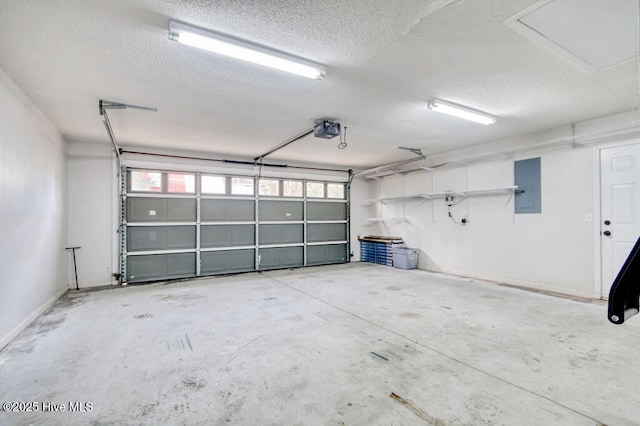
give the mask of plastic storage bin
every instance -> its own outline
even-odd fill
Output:
[[[361,261],[379,264],[389,266],[393,266],[393,259],[392,248],[400,246],[405,246],[404,241],[398,237],[376,236],[367,236],[362,238],[358,237],[360,243]]]
[[[392,250],[393,258],[393,267],[401,269],[416,269],[418,264],[419,253],[419,249],[411,248],[395,248],[395,246]]]

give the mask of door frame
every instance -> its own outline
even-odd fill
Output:
[[[604,149],[614,148],[631,145],[640,145],[640,138],[635,138],[621,141],[598,144],[593,148],[594,152],[593,159],[594,163],[594,210],[593,214],[594,258],[594,295],[603,300],[608,299],[608,294],[603,294],[602,259],[602,240],[601,235],[602,219],[601,210],[602,206],[601,167],[601,154]]]

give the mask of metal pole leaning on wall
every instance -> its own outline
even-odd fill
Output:
[[[82,248],[79,246],[75,246],[77,247],[67,247],[64,249],[68,250],[72,250],[74,267],[75,276],[76,290],[79,290],[78,277],[76,259],[75,250]]]

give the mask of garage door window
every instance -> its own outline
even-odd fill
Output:
[[[325,187],[324,183],[320,182],[308,182],[307,185],[307,197],[312,198],[324,198],[325,194],[324,191]]]
[[[286,197],[299,197],[299,198],[303,197],[303,186],[301,181],[297,181],[283,180],[283,195]]]
[[[226,194],[226,177],[222,176],[218,176],[203,175],[201,178],[201,192],[204,194]]]
[[[280,196],[280,181],[276,179],[260,179],[259,184],[259,195],[264,196]]]
[[[336,184],[330,183],[328,184],[327,185],[327,198],[338,199],[344,199],[345,197],[345,188],[344,184]]]
[[[231,180],[231,193],[235,195],[254,195],[254,180],[251,178],[244,178],[232,177]]]
[[[172,193],[188,193],[195,194],[195,175],[191,174],[167,173],[167,192]]]
[[[130,190],[133,192],[162,192],[162,172],[142,171],[132,171],[130,177],[131,175]]]

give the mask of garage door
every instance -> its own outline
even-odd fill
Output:
[[[121,267],[124,282],[140,282],[272,269],[347,262],[349,258],[348,235],[349,230],[348,193],[345,183],[282,178],[263,178],[152,170],[126,169],[122,174],[122,186]]]

